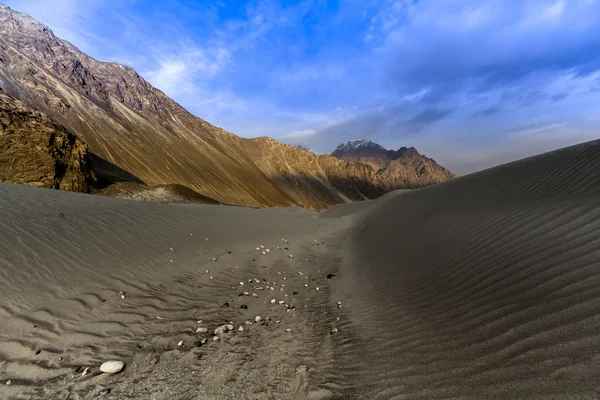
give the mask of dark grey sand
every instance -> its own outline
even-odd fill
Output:
[[[600,143],[594,142],[524,160],[424,189],[387,195],[373,202],[337,206],[322,214],[299,209],[259,210],[223,206],[151,204],[0,184],[0,398],[39,399],[590,399],[600,398]],[[123,360],[127,368],[117,375],[102,374],[98,369],[103,360]],[[227,321],[235,322],[235,330],[213,343],[210,332]],[[269,320],[246,326],[258,315]],[[294,311],[269,301],[284,300]],[[195,334],[197,327],[208,327],[209,334]],[[255,249],[262,245],[271,251],[265,256]],[[308,372],[295,373],[299,365],[307,365]]]

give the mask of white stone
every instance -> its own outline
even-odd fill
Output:
[[[218,327],[214,330],[214,334],[217,335],[222,334],[220,333],[225,333],[234,329],[233,325],[229,324],[225,324]]]
[[[270,302],[272,303],[270,304],[274,304],[278,301],[276,299],[272,299]]]
[[[103,363],[99,368],[101,372],[106,373],[112,374],[120,372],[124,367],[124,363],[121,361],[116,361],[112,360],[114,361],[108,361]]]
[[[208,329],[203,327],[199,327],[201,328],[197,328],[196,333],[207,333],[208,331]]]
[[[258,323],[258,322],[262,321],[262,317],[260,316],[256,316],[254,320]]]

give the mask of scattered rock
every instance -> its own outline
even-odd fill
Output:
[[[14,382],[13,381],[9,379],[9,380],[6,381],[6,385],[10,385]]]
[[[120,372],[124,367],[124,363],[121,361],[117,361],[111,360],[113,361],[108,361],[103,363],[99,368],[101,372],[106,373],[112,374]]]
[[[335,274],[331,273],[330,272],[327,276],[327,279],[331,279],[335,277]]]
[[[278,301],[276,299],[272,299],[270,302],[272,303],[270,304],[274,304]]]
[[[90,369],[89,367],[86,367],[82,373],[81,376],[84,376],[88,374]]]
[[[126,297],[126,293],[122,291],[119,292],[121,299],[125,299]]]
[[[214,342],[217,342],[221,340],[220,336],[213,336],[213,338],[212,338]]]
[[[242,326],[239,326],[238,329],[239,332],[242,332],[246,329]]]
[[[259,297],[257,293],[253,293],[252,296],[252,297],[257,298]]]
[[[196,332],[197,334],[200,333],[200,334],[207,333],[208,331],[208,329],[203,327],[199,327],[201,328],[197,328]]]
[[[214,330],[214,334],[217,335],[222,334],[220,333],[225,333],[234,329],[233,325],[229,324],[225,324],[218,327]]]
[[[159,361],[160,360],[156,357],[155,357],[151,359],[150,363],[153,365],[157,364]]]
[[[301,365],[296,367],[296,374],[299,374],[304,373],[308,371],[308,367],[305,365]]]
[[[338,329],[334,327],[334,328],[331,329],[331,333],[332,335],[338,332]]]
[[[248,306],[244,304],[243,304],[239,307],[242,309],[248,309]]]
[[[263,255],[267,255],[267,252],[266,251],[262,251],[261,254]]]
[[[217,261],[217,259],[218,258],[214,257],[213,256],[212,261]]]
[[[258,322],[262,321],[262,317],[260,316],[256,316],[254,320],[258,323]]]
[[[292,332],[292,329],[290,328],[286,328],[285,331],[289,333],[290,332]]]
[[[289,257],[289,258],[293,259],[294,257],[294,256],[290,254]]]

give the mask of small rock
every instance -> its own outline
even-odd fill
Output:
[[[320,290],[320,287],[316,287],[315,290],[318,291]]]
[[[126,297],[126,293],[122,291],[119,292],[121,299],[125,299]]]
[[[217,261],[217,259],[218,258],[214,257],[213,256],[212,261]]]
[[[248,309],[248,306],[244,304],[243,304],[239,307],[242,309]]]
[[[215,278],[212,276],[210,276],[209,279],[212,280]]]
[[[289,257],[291,259],[295,258],[294,257],[294,256],[290,254]]]
[[[248,326],[252,325],[252,322],[250,321],[245,321],[245,325],[249,325]]]
[[[250,295],[249,292],[245,291],[247,292],[243,292],[243,295],[248,296]]]
[[[285,303],[285,301],[281,300],[277,303],[279,303],[281,305]]]
[[[121,361],[107,361],[102,364],[99,368],[101,372],[106,373],[112,374],[120,372],[124,367],[124,363]]]
[[[220,336],[213,336],[213,338],[212,338],[214,342],[217,342],[221,340]]]
[[[292,332],[292,329],[290,328],[286,328],[285,331],[289,333],[290,332]]]
[[[331,329],[331,333],[332,335],[338,332],[338,329],[334,327],[334,328]]]
[[[253,293],[252,296],[252,297],[257,298],[259,297],[257,293]]]
[[[308,367],[305,365],[301,365],[296,367],[296,374],[299,374],[304,373],[308,371]]]
[[[270,302],[272,304],[274,304],[278,301],[276,299],[272,299]]]
[[[177,344],[179,347],[183,346],[184,342],[183,344],[183,340],[177,343],[179,344]]]
[[[89,367],[86,367],[82,373],[81,376],[84,376],[88,374],[90,369]]]
[[[246,329],[242,326],[239,326],[238,329],[239,332],[242,332]]]
[[[258,323],[258,322],[262,321],[262,317],[260,316],[256,316],[254,320]]]
[[[6,381],[6,385],[10,385],[14,382],[13,381],[9,379],[9,380]]]
[[[262,251],[261,254],[263,255],[267,255],[267,252],[266,251]]]
[[[256,247],[256,250],[259,251],[262,249],[260,247]]]
[[[201,334],[209,332],[208,331],[208,329],[203,327],[199,327],[201,328],[197,328],[196,333],[199,334],[197,333]]]
[[[149,362],[153,365],[157,364],[159,360],[157,357],[155,357]]]
[[[327,279],[331,279],[335,277],[335,274],[331,273],[327,275]]]
[[[200,343],[203,345],[204,344],[206,344],[207,340],[208,339],[205,338],[201,339]]]
[[[218,327],[214,330],[214,334],[217,335],[222,334],[220,333],[225,333],[234,329],[233,325],[229,324],[225,324]]]

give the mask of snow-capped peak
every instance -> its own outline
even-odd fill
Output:
[[[358,139],[350,141],[341,144],[336,148],[336,152],[351,152],[359,150],[373,150],[388,151],[378,144],[366,139]]]

